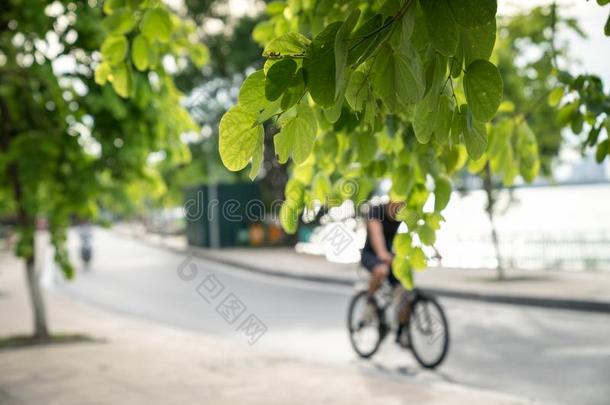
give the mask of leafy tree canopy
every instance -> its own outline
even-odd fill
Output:
[[[294,232],[300,214],[319,202],[333,207],[350,198],[357,203],[365,200],[378,178],[392,178],[391,198],[406,203],[400,215],[410,231],[397,240],[394,270],[405,285],[410,286],[411,270],[426,266],[421,246],[433,244],[451,189],[451,176],[463,167],[490,164],[509,184],[518,175],[530,182],[539,172],[539,146],[528,117],[529,111],[503,99],[505,84],[492,53],[497,41],[496,0],[384,0],[368,1],[291,0],[267,3],[267,19],[256,26],[252,36],[263,46],[264,66],[245,80],[236,103],[220,121],[219,148],[222,161],[230,170],[240,170],[249,165],[251,177],[258,175],[265,147],[263,126],[271,123],[278,128],[273,147],[280,160],[295,162],[293,177],[286,186],[286,199],[280,214],[285,229]],[[137,93],[137,77],[144,77],[148,88],[166,95],[174,114],[163,108],[163,120],[182,115],[174,85],[163,67],[163,59],[189,57],[196,63],[206,60],[206,49],[190,40],[196,28],[158,1],[111,0],[104,2],[104,35],[100,44],[101,58],[95,69],[95,80],[101,87],[108,82],[119,96],[134,103],[141,100]],[[575,133],[588,130],[586,145],[596,146],[600,162],[609,154],[608,140],[600,136],[608,126],[609,101],[599,78],[589,75],[574,77],[553,63],[550,71],[557,83],[548,98],[558,111],[555,118],[558,127],[569,125]],[[425,204],[434,194],[434,209]],[[555,28],[556,18],[551,18],[551,31]]]
[[[33,262],[35,221],[38,216],[47,216],[58,263],[69,277],[73,275],[65,244],[67,228],[71,214],[85,219],[95,217],[100,206],[135,200],[135,194],[159,195],[165,191],[151,159],[151,153],[174,163],[189,161],[189,151],[180,140],[179,134],[198,128],[180,102],[181,96],[165,67],[164,61],[189,58],[201,66],[207,59],[207,49],[198,42],[194,23],[173,14],[161,2],[107,1],[103,4],[92,1],[56,1],[48,3],[35,0],[7,0],[0,7],[0,176],[0,196],[3,208],[8,207],[17,216],[20,238],[17,251],[29,264]]]
[[[280,217],[287,231],[294,231],[301,211],[315,208],[316,201],[332,206],[351,198],[357,204],[365,200],[378,178],[392,178],[391,198],[406,203],[399,217],[406,222],[409,231],[396,246],[395,273],[407,286],[411,284],[411,269],[426,267],[420,246],[433,244],[451,188],[450,176],[467,163],[475,173],[488,163],[509,185],[517,175],[531,182],[540,170],[539,150],[536,136],[528,122],[528,111],[522,111],[510,102],[503,102],[504,85],[501,73],[490,58],[497,40],[496,0],[460,1],[429,0],[345,1],[321,1],[272,2],[267,7],[268,19],[257,26],[252,36],[264,46],[265,65],[263,69],[250,76],[242,87],[237,105],[226,113],[220,124],[220,153],[224,163],[230,170],[239,170],[250,164],[253,178],[257,173],[262,151],[262,125],[270,119],[280,128],[275,140],[275,152],[283,162],[291,157],[295,165],[294,177],[288,184]],[[558,88],[574,93],[559,111],[557,124],[560,128],[570,122],[575,133],[582,129],[582,122],[589,122],[594,132],[607,122],[608,99],[598,78],[589,75],[574,78],[551,64],[548,74],[555,76]],[[602,159],[607,155],[607,141],[601,141],[598,154]],[[552,103],[561,102],[562,97],[554,90]],[[434,209],[427,208],[426,203],[434,193]],[[548,29],[555,30],[556,18],[552,16]],[[590,135],[589,145],[597,144],[598,139]]]

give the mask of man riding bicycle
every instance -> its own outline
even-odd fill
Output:
[[[396,279],[391,270],[391,264],[394,257],[392,250],[392,244],[401,222],[396,219],[398,213],[403,206],[403,203],[395,202],[370,207],[367,217],[367,239],[361,254],[361,263],[371,274],[368,291],[371,298],[380,287],[385,279],[387,278],[392,286],[397,286],[400,282]]]
[[[371,207],[367,216],[367,239],[361,254],[361,263],[371,274],[367,291],[360,291],[353,297],[348,310],[348,325],[351,343],[358,355],[364,358],[370,358],[378,349],[381,343],[390,331],[396,331],[395,339],[399,346],[410,349],[419,363],[423,366],[429,368],[437,367],[444,359],[448,351],[449,339],[448,325],[443,309],[433,297],[418,290],[405,291],[392,272],[392,262],[394,257],[392,246],[401,222],[397,218],[405,203],[392,202],[385,204]],[[376,294],[386,279],[393,288],[392,292]]]
[[[367,239],[361,253],[361,263],[371,274],[369,281],[368,294],[369,302],[373,304],[375,293],[381,286],[384,280],[388,279],[390,285],[394,288],[400,285],[399,281],[394,275],[392,271],[392,261],[394,257],[392,250],[393,239],[396,235],[401,222],[396,219],[399,212],[403,207],[405,203],[397,202],[391,202],[371,207],[367,216]],[[399,313],[399,326],[396,337],[396,341],[399,342],[402,336],[402,326],[407,323],[410,313],[410,306],[405,304]]]

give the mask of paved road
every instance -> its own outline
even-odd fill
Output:
[[[57,281],[56,288],[77,299],[111,310],[187,329],[222,335],[246,344],[247,337],[236,329],[241,320],[229,325],[215,309],[217,305],[207,302],[196,290],[206,276],[214,275],[225,289],[213,302],[217,304],[229,293],[234,293],[246,307],[243,317],[253,313],[266,324],[269,331],[256,343],[256,347],[279,351],[310,361],[347,364],[369,373],[383,373],[390,378],[404,378],[417,381],[449,381],[470,386],[487,388],[545,402],[559,403],[608,404],[610,390],[610,315],[551,310],[445,299],[441,301],[447,310],[452,332],[452,346],[447,362],[436,372],[421,370],[409,353],[399,350],[388,340],[372,361],[358,360],[351,350],[345,329],[346,308],[352,289],[275,278],[257,275],[228,266],[198,259],[190,261],[183,256],[154,248],[107,231],[98,231],[95,236],[95,261],[91,272],[80,273],[75,282]],[[186,275],[192,263],[198,272],[193,280],[187,282],[178,276],[178,268]]]

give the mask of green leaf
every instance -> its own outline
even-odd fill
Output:
[[[283,1],[273,1],[269,3],[268,2],[266,9],[267,14],[271,16],[278,15],[282,14],[284,10],[286,7],[286,3]]]
[[[294,234],[297,230],[300,212],[299,208],[293,204],[286,201],[282,204],[280,211],[280,222],[284,231],[288,234]]]
[[[458,40],[458,28],[448,4],[448,0],[419,0],[424,12],[429,39],[436,50],[446,56],[453,56],[456,52]]]
[[[358,154],[358,159],[360,163],[364,166],[366,166],[372,162],[377,152],[377,141],[371,132],[367,131],[359,131],[354,134],[355,136],[356,149]]]
[[[257,113],[264,109],[269,105],[269,101],[265,98],[265,75],[263,70],[258,70],[247,77],[240,89],[238,97],[238,103],[242,109],[250,112]]]
[[[379,10],[379,14],[380,13],[385,17],[391,17],[397,15],[399,12],[402,4],[401,0],[385,0],[380,2],[382,4]]]
[[[486,24],[495,18],[497,10],[497,0],[450,0],[448,3],[455,19],[457,23],[465,27],[478,27]]]
[[[422,182],[417,182],[413,188],[408,200],[408,205],[410,206],[423,207],[426,202],[428,198],[430,193],[427,188]]]
[[[428,56],[425,66],[426,94],[431,91],[435,92],[438,96],[444,92],[450,95],[447,77],[447,61],[448,59],[439,53],[430,51],[431,55]]]
[[[449,96],[444,94],[439,97],[437,117],[437,124],[434,133],[435,138],[439,143],[444,144],[447,142],[451,129],[454,111],[454,100]]]
[[[128,46],[127,38],[122,35],[117,36],[110,36],[105,39],[101,46],[101,51],[103,58],[111,64],[116,64],[122,62],[125,58],[127,52]]]
[[[563,97],[564,93],[564,87],[557,87],[551,91],[548,97],[548,102],[551,107],[554,107],[558,106]]]
[[[254,180],[258,174],[263,161],[264,153],[264,135],[257,138],[258,141],[254,148],[252,158],[251,167],[249,173],[249,179]]]
[[[291,155],[295,163],[299,164],[305,161],[311,153],[315,139],[317,130],[317,122],[312,109],[305,103],[297,104],[296,111],[296,115],[284,121],[280,121],[281,127],[281,132],[274,137],[275,149],[280,163],[285,163]]]
[[[400,29],[396,31],[400,31],[400,43],[404,43],[412,38],[415,28],[417,12],[417,5],[414,0],[407,8],[404,12],[400,26]]]
[[[109,75],[109,80],[112,84],[113,88],[117,94],[124,98],[129,98],[131,94],[133,85],[131,72],[126,64],[122,63],[112,68],[112,72],[110,76]]]
[[[342,98],[339,100],[332,106],[323,110],[324,116],[330,123],[334,124],[338,122],[341,117],[343,110],[343,100]]]
[[[418,270],[424,270],[427,266],[427,259],[422,249],[418,247],[414,247],[409,257],[409,261],[413,269]]]
[[[400,256],[396,256],[392,262],[392,271],[395,277],[400,281],[402,286],[407,290],[412,290],[414,285],[413,282],[413,278],[412,269],[409,263],[409,261]]]
[[[209,51],[207,47],[202,44],[195,44],[189,48],[189,56],[193,62],[197,67],[202,67],[206,64],[209,59]]]
[[[460,41],[464,57],[465,65],[467,66],[472,62],[478,59],[488,60],[491,55],[494,48],[496,37],[496,22],[495,19],[488,23],[488,24],[473,28],[460,28]],[[461,72],[461,66],[459,66]]]
[[[350,176],[352,178],[340,178],[334,185],[333,190],[335,195],[339,196],[340,201],[352,200],[358,206],[364,202],[360,199],[361,195],[360,191],[361,191],[365,188],[366,184],[362,184],[357,178]]]
[[[447,205],[450,199],[452,190],[452,183],[450,178],[445,175],[438,175],[435,180],[435,191],[434,189],[435,198],[434,211],[439,212],[443,210]]]
[[[610,144],[609,139],[607,139],[597,145],[596,153],[595,157],[597,162],[601,164],[604,160],[606,156],[610,155]]]
[[[408,256],[411,250],[412,246],[412,240],[411,236],[407,233],[400,233],[395,236],[393,243],[393,246],[396,252],[396,256]]]
[[[99,85],[102,86],[107,83],[108,77],[111,73],[111,66],[106,62],[102,62],[96,67],[94,77],[95,82]]]
[[[540,167],[538,152],[537,140],[535,135],[526,121],[522,120],[516,128],[517,134],[516,150],[519,155],[519,172],[526,182],[532,182],[538,174]]]
[[[142,19],[141,28],[142,34],[151,40],[155,40],[164,43],[168,42],[171,36],[173,28],[169,14],[167,11],[161,8],[155,8],[146,11]]]
[[[413,120],[413,127],[415,136],[419,143],[426,144],[429,142],[433,134],[437,124],[437,108],[439,96],[436,93],[430,92],[423,100],[415,105],[415,108]]]
[[[462,115],[466,113],[461,112],[460,106],[455,108],[451,125],[451,129],[450,140],[452,145],[458,145],[461,141],[461,137],[464,131],[465,119],[464,115]]]
[[[293,79],[281,100],[281,108],[286,111],[299,102],[304,95],[305,91],[305,86],[303,74],[303,70],[299,69],[294,76]]]
[[[369,86],[368,82],[367,77],[364,73],[358,70],[353,73],[350,78],[346,92],[345,97],[347,101],[351,108],[355,111],[361,111],[368,96],[369,92]]]
[[[407,226],[410,231],[417,227],[417,224],[420,218],[419,215],[415,209],[411,209],[405,206],[398,211],[397,220],[404,222]]]
[[[434,245],[434,244],[436,240],[436,234],[434,230],[429,226],[426,223],[419,228],[417,233],[418,233],[420,240],[424,245],[430,246]]]
[[[303,164],[294,166],[292,176],[293,178],[303,184],[303,185],[312,183],[314,172],[314,163],[315,163],[313,159],[307,159]],[[306,192],[304,202],[306,198],[311,197],[311,192],[308,196]]]
[[[103,12],[106,14],[111,14],[123,7],[125,6],[125,0],[105,0],[103,6]]]
[[[609,15],[604,27],[604,33],[606,36],[610,36],[610,15]]]
[[[285,196],[286,202],[291,204],[295,206],[299,210],[303,207],[304,203],[305,189],[304,184],[292,177],[286,184],[284,192]]]
[[[252,32],[252,39],[259,44],[265,44],[272,40],[275,36],[275,22],[272,20],[266,20],[262,21],[255,26]]]
[[[249,111],[238,105],[233,107],[222,117],[219,127],[219,149],[221,158],[224,165],[231,171],[237,171],[242,169],[249,163],[256,151],[264,135],[264,131],[262,125],[254,125],[257,116],[254,112]]]
[[[331,182],[328,176],[322,172],[318,172],[314,177],[312,187],[312,195],[314,199],[319,201],[320,203],[325,204],[328,200],[331,192],[332,186]]]
[[[564,106],[560,108],[558,112],[555,120],[557,125],[562,127],[568,124],[578,113],[579,103],[574,101],[564,105]]]
[[[457,78],[462,75],[462,70],[464,63],[464,49],[462,37],[462,34],[460,33],[457,44],[456,54],[452,59],[450,67],[451,73],[451,78]]]
[[[394,51],[390,46],[386,45],[381,50],[377,56],[373,70],[376,73],[373,80],[374,89],[386,105],[391,112],[397,112],[404,108],[405,104],[412,104],[417,102],[423,98],[425,90],[423,70],[419,57],[412,47],[402,47],[401,50]]]
[[[507,145],[511,146],[511,139],[516,121],[512,119],[505,119],[495,123],[489,135],[489,145],[487,153],[492,158],[498,155],[500,155]]]
[[[440,222],[444,220],[443,216],[439,213],[436,212],[432,213],[426,214],[426,219],[425,221],[427,225],[431,227],[435,231],[440,229]]]
[[[485,167],[489,160],[487,155],[484,155],[478,159],[471,159],[468,161],[468,165],[467,167],[468,171],[472,174],[478,174],[482,172],[485,168]]]
[[[269,104],[258,114],[256,122],[257,123],[261,124],[268,120],[274,116],[279,114],[281,111],[281,100],[279,99],[273,102],[268,102]]]
[[[584,123],[584,119],[583,115],[578,112],[576,112],[573,117],[572,120],[571,125],[571,129],[574,134],[579,134],[582,132]]]
[[[360,16],[360,9],[356,8],[350,14],[338,30],[335,39],[335,87],[336,85],[335,94],[336,99],[342,91],[343,86],[345,85],[346,77],[345,73],[348,56],[350,36]]]
[[[143,71],[147,69],[149,65],[149,49],[148,42],[143,35],[139,35],[134,38],[132,43],[131,54],[131,58],[134,65],[138,70]]]
[[[445,88],[445,94],[440,94],[446,79],[446,59],[439,55],[429,61],[427,70],[428,74],[427,82],[429,87],[426,95],[422,101],[416,104],[413,116],[413,127],[416,138],[421,143],[425,144],[429,142],[433,134],[438,133],[438,139],[446,139],[451,125],[452,107],[452,100],[447,97],[449,90]]]
[[[392,187],[390,191],[390,198],[394,200],[405,200],[410,193],[414,186],[415,182],[415,176],[414,171],[412,167],[407,165],[402,165],[395,168],[391,173]]]
[[[354,32],[350,44],[350,49],[348,57],[348,64],[359,64],[356,62],[361,62],[369,56],[378,45],[378,39],[380,35],[383,22],[383,18],[380,14],[376,14],[358,27]]]
[[[274,101],[278,99],[291,84],[297,68],[297,63],[291,59],[283,59],[272,65],[268,71],[265,82],[265,97],[270,101]]]
[[[316,103],[324,107],[329,107],[333,105],[335,101],[335,91],[336,87],[335,78],[335,68],[334,45],[336,34],[342,23],[340,22],[335,22],[326,27],[322,32],[315,37],[310,47],[309,54],[305,59],[303,63],[303,67],[305,74],[306,83],[311,96]]]
[[[106,16],[102,21],[102,25],[111,35],[124,34],[129,33],[134,27],[137,20],[135,19],[131,10],[125,8],[118,10],[114,11],[111,15]]]
[[[472,115],[471,111],[466,106],[461,113],[464,121],[463,126],[463,133],[467,151],[471,159],[478,160],[484,153],[487,147],[487,136],[485,123],[476,120]]]
[[[292,57],[301,57],[305,56],[311,42],[308,38],[299,33],[287,33],[272,40],[265,48],[262,55],[267,58]]]
[[[365,110],[364,115],[363,122],[367,124],[371,127],[375,127],[376,123],[376,120],[379,108],[378,104],[376,99],[370,91],[369,95],[365,103]]]
[[[348,148],[347,142],[347,136],[334,131],[333,129],[337,126],[337,122],[328,128],[332,131],[324,131],[326,124],[322,118],[319,123],[321,129],[316,140],[316,144],[314,145],[318,151],[323,149],[325,157],[317,153],[313,157],[316,162],[328,169],[332,166],[334,170],[339,164],[340,159]],[[340,121],[344,120],[345,113],[349,113],[347,108],[342,110],[342,113]],[[343,157],[347,157],[346,153]]]
[[[489,121],[495,114],[500,104],[503,94],[503,82],[499,71],[495,65],[488,61],[484,60],[477,60],[468,65],[464,79],[464,87],[466,99],[474,117],[480,121]]]
[[[601,124],[600,126],[592,126],[590,130],[586,141],[584,145],[591,146],[592,146],[596,145],[598,141],[599,135],[602,129],[602,128]]]

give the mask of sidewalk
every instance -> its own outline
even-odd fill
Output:
[[[513,270],[507,271],[507,280],[497,282],[494,270],[482,269],[431,268],[415,274],[416,286],[441,296],[532,306],[602,312],[610,312],[610,272],[525,271]],[[208,249],[188,247],[185,238],[180,236],[163,237],[147,233],[141,229],[121,225],[114,228],[122,235],[138,238],[141,241],[181,252],[188,252],[199,257],[243,268],[262,273],[311,281],[322,282],[344,285],[352,285],[365,275],[358,264],[340,264],[327,261],[324,257],[297,253],[291,248],[248,248]]]
[[[50,345],[0,350],[0,404],[177,404],[192,403],[215,404],[323,403],[332,404],[397,404],[406,402],[433,404],[508,404],[525,402],[511,396],[444,383],[416,383],[405,377],[383,378],[373,372],[358,371],[353,367],[330,366],[300,361],[211,336],[183,331],[141,320],[116,315],[78,303],[58,293],[45,292],[51,330],[60,333],[85,333],[95,338],[95,342]],[[0,251],[0,337],[30,332],[30,310],[25,292],[23,271],[18,260]]]

